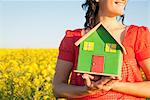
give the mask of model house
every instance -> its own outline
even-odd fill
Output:
[[[123,58],[122,54],[124,51],[124,53],[126,52],[124,47],[121,43],[120,39],[114,34],[111,31],[111,30],[106,27],[103,23],[100,23],[98,24],[75,43],[76,46],[79,46],[79,51],[77,68],[75,71],[75,72],[82,73],[87,73],[91,74],[100,75],[112,76],[121,77],[122,62]]]

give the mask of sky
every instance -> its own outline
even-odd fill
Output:
[[[61,41],[64,35],[66,30],[73,30],[79,28],[83,28],[83,27],[85,20],[84,15],[85,17],[85,12],[81,7],[82,3],[84,3],[84,0],[0,0],[0,48],[58,48]],[[129,0],[125,12],[125,24],[128,25],[134,24],[137,25],[143,25],[149,27],[150,27],[150,0]]]

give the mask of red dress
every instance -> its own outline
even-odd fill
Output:
[[[127,52],[127,54],[123,56],[122,76],[122,82],[139,82],[143,81],[142,78],[140,71],[140,68],[137,62],[148,58],[150,58],[150,32],[149,32],[147,27],[142,26],[138,27],[140,26],[131,25],[128,29],[123,41],[122,42]],[[73,70],[75,70],[77,66],[78,57],[79,49],[78,47],[74,45],[75,42],[82,37],[81,32],[83,30],[79,29],[76,29],[78,30],[72,30],[74,31],[68,30],[67,29],[66,34],[65,36],[61,42],[59,49],[59,54],[58,58],[64,60],[72,62],[73,64],[72,72],[70,84],[79,86],[83,86],[84,84],[82,77],[77,75],[77,73],[73,72]],[[129,95],[116,92],[112,91],[107,91],[109,92],[97,92],[97,93],[93,95],[89,95],[79,99],[75,99],[78,100],[118,100],[140,100],[145,98],[139,98]]]

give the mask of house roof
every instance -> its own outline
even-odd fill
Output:
[[[77,46],[87,38],[92,34],[95,32],[93,31],[96,31],[100,26],[101,24],[109,33],[116,41],[121,47],[124,53],[124,54],[128,54],[127,53],[124,46],[121,44],[121,41],[117,35],[112,33],[110,29],[108,28],[102,23],[102,22],[98,24],[87,33],[81,38],[77,41],[75,43],[76,47]]]

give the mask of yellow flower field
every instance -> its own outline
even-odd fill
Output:
[[[0,49],[0,100],[54,100],[54,97],[52,93],[52,80],[54,72],[54,68],[56,63],[58,53],[58,49]]]
[[[55,100],[55,99],[52,92],[52,81],[54,73],[54,70],[58,54],[58,49],[0,49],[0,100]],[[145,80],[144,76],[143,72],[142,71],[143,77]]]

